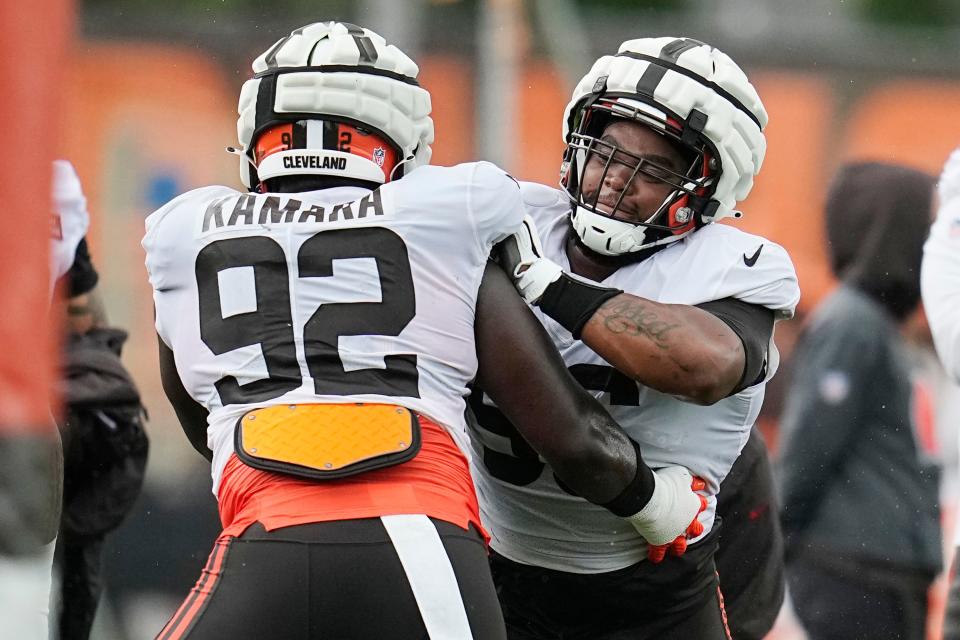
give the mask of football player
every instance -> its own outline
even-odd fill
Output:
[[[429,94],[418,85],[416,63],[377,34],[352,24],[330,22],[298,28],[257,58],[240,95],[238,128],[242,178],[249,194],[218,186],[188,192],[149,216],[143,246],[154,295],[163,384],[193,445],[210,459],[223,530],[196,586],[160,634],[159,638],[504,638],[505,631],[492,581],[468,461],[469,444],[464,417],[466,384],[478,374],[490,394],[567,484],[604,511],[657,543],[678,546],[701,529],[696,515],[707,503],[693,490],[700,482],[679,466],[651,472],[633,444],[594,400],[578,387],[504,273],[486,261],[494,245],[519,229],[524,212],[518,183],[493,165],[478,162],[449,168],[427,166],[433,134]]]
[[[938,181],[934,207],[936,216],[924,248],[921,273],[922,300],[938,356],[949,376],[960,384],[960,148],[953,151],[944,166]],[[944,640],[960,640],[960,554],[960,527],[956,527],[954,538],[954,555],[943,635]]]
[[[567,146],[562,165],[560,190],[528,182],[520,185],[529,218],[501,256],[522,295],[531,304],[576,380],[608,403],[611,414],[641,446],[645,461],[654,468],[681,464],[706,480],[710,507],[699,516],[704,528],[683,557],[656,564],[669,552],[584,499],[514,433],[492,403],[478,394],[470,400],[476,419],[477,486],[483,521],[492,537],[494,575],[511,638],[728,638],[728,631],[714,561],[720,522],[714,520],[717,491],[746,442],[761,405],[765,383],[778,367],[772,338],[775,321],[790,317],[800,296],[796,276],[787,252],[771,241],[713,222],[740,215],[735,204],[747,196],[764,157],[767,116],[758,94],[735,62],[717,49],[689,38],[638,38],[622,44],[616,54],[601,57],[578,84],[564,114],[563,133]]]
[[[928,235],[935,182],[933,176],[913,168],[888,163],[859,161],[842,164],[830,181],[824,205],[825,249],[838,286],[814,308],[792,353],[790,383],[779,420],[778,493],[782,501],[780,517],[785,539],[786,574],[792,607],[809,640],[896,640],[925,638],[929,588],[943,565],[939,501],[940,471],[934,452],[936,444],[924,424],[922,398],[913,382],[914,371],[904,334],[915,321],[920,304],[920,274],[923,245]]]
[[[954,150],[946,162],[938,180],[934,206],[936,217],[924,249],[921,277],[923,303],[930,325],[937,353],[947,372],[955,380],[960,382],[960,148]]]

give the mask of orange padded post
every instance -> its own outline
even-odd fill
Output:
[[[0,315],[0,435],[54,429],[49,420],[50,392],[53,383],[55,337],[50,314],[49,249],[51,226],[51,164],[58,144],[59,96],[67,43],[73,26],[73,0],[35,0],[31,2],[0,2],[0,23],[5,29],[0,41],[0,83],[4,94],[0,104],[0,120],[4,127],[5,151],[0,156],[0,174],[5,184],[2,214],[6,231],[0,234],[0,299],[4,307]]]

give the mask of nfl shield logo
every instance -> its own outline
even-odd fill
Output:
[[[381,167],[383,166],[385,159],[385,150],[381,147],[376,147],[373,151],[373,158],[377,165]]]

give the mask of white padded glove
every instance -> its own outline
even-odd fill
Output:
[[[654,471],[655,484],[653,493],[647,505],[640,511],[627,519],[651,546],[649,557],[656,562],[662,559],[666,550],[665,545],[678,545],[676,551],[683,553],[686,537],[699,535],[703,531],[703,527],[696,518],[706,507],[706,499],[694,492],[694,487],[703,488],[704,482],[698,478],[694,478],[686,468],[679,466],[660,468]]]
[[[559,279],[563,272],[562,268],[554,262],[545,258],[536,227],[530,216],[525,216],[520,230],[498,244],[500,266],[507,272],[521,296],[530,304],[536,304],[541,298],[549,285]]]

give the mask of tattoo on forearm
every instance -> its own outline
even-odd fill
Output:
[[[658,348],[665,349],[669,346],[666,340],[667,335],[671,330],[680,326],[679,324],[672,324],[659,318],[656,312],[647,307],[643,302],[633,299],[629,299],[611,303],[602,308],[604,326],[612,333],[619,334],[624,333],[637,336],[647,336]]]

